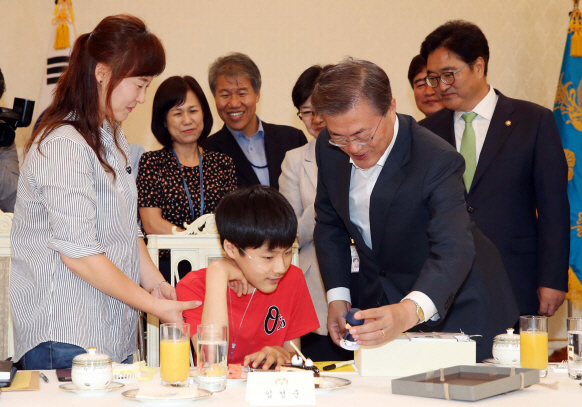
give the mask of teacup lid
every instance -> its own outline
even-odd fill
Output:
[[[73,365],[104,365],[113,363],[111,357],[105,354],[96,353],[97,349],[96,347],[89,347],[87,353],[78,355],[73,359]]]
[[[494,342],[501,342],[520,343],[520,335],[516,334],[514,334],[514,329],[512,328],[507,328],[507,333],[505,334],[500,334],[496,336],[495,335]]]

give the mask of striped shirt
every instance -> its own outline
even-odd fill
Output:
[[[121,362],[135,351],[137,316],[136,310],[94,288],[67,268],[60,258],[60,253],[74,259],[102,253],[138,285],[140,272],[138,237],[142,237],[137,225],[137,191],[133,175],[128,173],[126,160],[116,147],[111,129],[104,123],[101,132],[107,162],[115,169],[116,179],[104,170],[93,150],[72,126],[63,126],[52,132],[41,144],[40,152],[36,143],[25,158],[21,171],[11,234],[12,254],[10,300],[15,332],[15,360],[19,360],[27,351],[46,341],[56,341],[84,347],[96,346],[99,352],[110,355],[114,361]],[[128,158],[128,143],[120,130],[119,143]]]

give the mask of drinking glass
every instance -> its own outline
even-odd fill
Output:
[[[567,319],[568,341],[568,374],[570,378],[577,380],[582,379],[582,318],[576,317],[577,318],[571,317]]]
[[[166,323],[160,325],[160,376],[163,385],[182,386],[187,386],[189,382],[189,372],[190,366],[189,362],[190,340],[190,325],[186,323]]]
[[[224,325],[198,325],[197,330],[197,360],[199,388],[215,392],[221,391],[226,388],[227,380],[227,327]]]
[[[540,377],[546,377],[548,364],[548,344],[547,317],[543,316],[520,316],[520,344],[521,366],[524,368],[531,368],[540,370]]]

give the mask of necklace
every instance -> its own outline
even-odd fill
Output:
[[[252,300],[256,291],[256,288],[255,288],[248,303],[239,325],[239,328],[232,343],[230,352],[229,353],[229,359],[232,359],[235,351],[236,343],[239,334],[241,330],[244,319],[249,308]],[[232,310],[231,293],[232,289],[228,288],[229,292],[229,299],[230,317],[232,322],[233,330],[234,328],[234,320]]]

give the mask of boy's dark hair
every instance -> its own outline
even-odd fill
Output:
[[[472,66],[478,57],[482,57],[485,64],[484,71],[484,75],[487,75],[489,56],[489,49],[487,40],[480,28],[474,24],[463,20],[452,20],[440,26],[427,36],[421,45],[420,55],[428,61],[428,56],[442,46],[457,55],[465,62]]]
[[[256,249],[268,243],[269,250],[291,247],[296,239],[297,231],[297,220],[294,210],[284,196],[273,188],[260,185],[256,185],[246,188],[239,189],[229,194],[222,199],[216,209],[215,214],[216,224],[222,245],[226,239],[239,249],[251,248]]]

